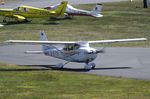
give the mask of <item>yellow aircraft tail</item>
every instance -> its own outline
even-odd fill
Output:
[[[59,16],[64,16],[64,14],[66,10],[67,4],[69,2],[65,1],[62,1],[60,5],[54,10],[57,14]]]

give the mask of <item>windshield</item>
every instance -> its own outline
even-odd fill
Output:
[[[80,46],[77,44],[74,44],[70,45],[66,45],[63,49],[63,50],[68,51],[77,50]]]
[[[13,10],[19,11],[20,7],[18,7]]]

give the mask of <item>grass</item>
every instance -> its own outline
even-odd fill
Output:
[[[39,39],[38,34],[40,30],[44,30],[48,36],[49,40],[96,40],[111,39],[132,38],[145,37],[149,40],[145,42],[119,43],[108,45],[106,46],[115,46],[136,47],[150,47],[150,33],[149,28],[150,28],[149,24],[150,18],[150,14],[149,13],[150,9],[143,9],[142,6],[142,1],[137,1],[132,3],[128,2],[108,3],[104,3],[103,5],[103,9],[102,14],[105,16],[101,18],[85,17],[74,17],[73,19],[69,20],[58,20],[59,24],[49,24],[49,21],[48,21],[44,19],[33,19],[31,23],[16,24],[6,25],[5,26],[0,28],[0,42],[2,42],[9,39],[18,39],[33,40],[37,40]],[[74,6],[76,7],[89,10],[95,6],[95,4],[88,4],[86,5],[78,5]],[[1,16],[0,20],[2,20]]]
[[[10,64],[0,64],[0,98],[3,99],[11,99],[12,97],[15,99],[27,99],[25,98],[32,99],[42,99],[40,98],[49,99],[149,99],[150,97],[150,83],[149,81],[145,81],[133,79],[129,79],[113,77],[103,76],[99,76],[86,74],[69,72],[60,71],[56,71],[48,69],[33,68],[31,67],[18,66]]]

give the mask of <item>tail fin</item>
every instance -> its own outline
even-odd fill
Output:
[[[44,31],[41,31],[40,34],[40,40],[43,41],[48,41],[46,34],[45,35]]]
[[[93,16],[97,17],[101,17],[104,16],[100,14],[102,10],[102,4],[97,4],[93,9],[91,12]]]
[[[67,4],[69,2],[65,1],[62,1],[60,4],[54,11],[56,11],[57,15],[60,16],[64,16],[64,14],[66,10]]]
[[[55,48],[51,45],[46,44],[42,44],[43,52],[47,51],[47,50]],[[46,34],[45,34],[43,30],[41,33],[40,31],[40,40],[43,41],[48,41]]]
[[[93,9],[92,11],[99,13],[102,11],[102,4],[97,4]]]

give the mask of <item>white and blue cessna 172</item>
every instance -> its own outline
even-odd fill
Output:
[[[48,41],[46,36],[44,32],[41,32],[40,35],[40,41],[36,41],[22,40],[8,40],[5,42],[10,43],[18,43],[35,44],[41,44],[43,48],[43,51],[26,51],[26,53],[31,54],[36,54],[43,53],[48,56],[50,56],[61,59],[66,60],[67,62],[63,64],[64,63],[60,63],[55,66],[59,69],[61,69],[65,66],[64,65],[70,62],[86,63],[85,64],[84,69],[86,70],[90,70],[95,68],[96,65],[92,61],[97,57],[98,53],[103,53],[103,49],[101,50],[96,49],[89,46],[89,44],[97,44],[112,43],[121,42],[138,41],[143,41],[147,40],[146,38],[142,38],[126,39],[122,39],[108,40],[90,41]],[[54,45],[64,45],[64,48],[59,48]]]

